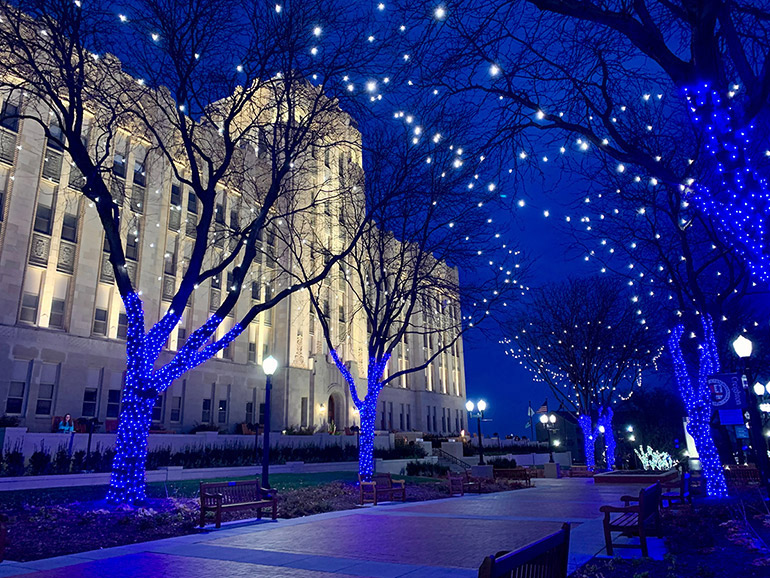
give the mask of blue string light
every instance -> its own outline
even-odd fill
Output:
[[[578,423],[584,437],[584,450],[586,465],[590,471],[595,469],[595,438],[596,432],[591,419],[590,415],[584,414],[580,414],[578,417]]]
[[[604,428],[603,434],[604,438],[606,453],[606,464],[607,470],[613,470],[615,465],[616,442],[614,434],[613,425],[614,412],[611,407],[602,407],[599,412],[598,425]]]
[[[374,471],[374,433],[376,421],[376,415],[378,396],[383,387],[381,379],[387,364],[390,358],[390,354],[385,354],[381,360],[370,358],[368,365],[367,382],[367,393],[362,400],[358,394],[355,381],[347,367],[339,358],[335,350],[331,348],[330,355],[343,376],[349,387],[354,404],[359,411],[361,421],[359,439],[359,473],[363,480],[370,481]]]
[[[703,314],[702,321],[704,335],[699,351],[699,372],[696,387],[693,386],[684,357],[681,345],[681,339],[684,332],[684,326],[680,324],[673,329],[668,344],[672,355],[676,380],[689,417],[688,430],[694,439],[706,484],[708,495],[714,497],[726,497],[728,493],[723,468],[714,443],[710,428],[711,407],[710,392],[708,386],[708,375],[719,372],[719,362],[711,317]]]
[[[706,82],[684,90],[694,123],[704,125],[705,148],[715,162],[716,174],[709,186],[702,182],[695,182],[690,185],[692,199],[703,212],[713,218],[732,246],[743,256],[750,272],[764,283],[770,281],[770,250],[766,223],[770,215],[770,190],[767,179],[757,171],[750,150],[754,124],[742,127],[732,104],[735,90],[724,97]]]
[[[167,389],[173,381],[186,372],[214,356],[219,351],[228,346],[244,330],[237,322],[222,338],[208,342],[222,322],[221,318],[215,315],[193,333],[171,362],[157,370],[153,369],[154,363],[168,339],[169,335],[182,317],[171,309],[145,336],[145,325],[142,301],[136,293],[131,293],[123,298],[128,323],[127,340],[127,366],[110,483],[107,498],[108,502],[136,504],[146,501],[145,471],[147,454],[147,444],[153,409],[157,396]]]

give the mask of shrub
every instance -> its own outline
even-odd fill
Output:
[[[70,472],[71,458],[64,446],[59,446],[53,460],[53,474],[67,474]]]
[[[422,458],[426,456],[426,453],[424,449],[421,445],[416,445],[413,443],[406,445],[397,443],[393,449],[374,449],[374,457],[382,459],[405,459]]]
[[[11,427],[16,427],[19,425],[20,421],[19,417],[15,416],[10,416],[4,414],[4,415],[0,416],[0,428]]]
[[[410,476],[439,477],[445,477],[449,471],[449,467],[440,464],[428,462],[421,462],[413,461],[406,464],[406,474]]]
[[[42,475],[51,474],[53,470],[50,453],[41,445],[40,449],[35,451],[30,457],[29,462],[29,473],[32,475]]]
[[[24,475],[24,457],[21,450],[21,445],[17,444],[13,450],[7,451],[5,453],[2,460],[2,470],[0,470],[0,474],[4,476],[11,477],[21,476]]]
[[[190,431],[191,434],[194,434],[198,432],[203,432],[207,431],[216,432],[220,432],[220,428],[217,425],[209,423],[196,423]]]
[[[488,460],[488,464],[493,466],[496,469],[511,469],[517,467],[517,463],[515,459],[501,458],[498,457]]]

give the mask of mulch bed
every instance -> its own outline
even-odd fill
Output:
[[[36,500],[32,503],[17,503],[1,509],[9,517],[8,530],[8,543],[5,556],[7,560],[27,561],[195,533],[199,518],[199,501],[196,497],[151,498],[145,506],[136,508],[126,506],[110,507],[104,501],[90,500],[77,502],[57,503],[53,493],[50,499]],[[357,508],[359,496],[357,484],[348,482],[333,482],[319,485],[280,490],[278,516],[282,518],[293,518],[326,512]],[[418,483],[407,483],[407,501],[422,501],[448,497],[447,483],[443,480],[429,480]],[[256,517],[256,511],[223,512],[223,522]],[[514,483],[490,483],[484,485],[484,492],[502,491],[518,488]],[[105,488],[91,488],[86,494],[101,495],[107,492]]]
[[[750,497],[725,503],[713,503],[681,508],[665,512],[663,521],[664,537],[667,553],[662,561],[646,559],[595,558],[571,575],[571,578],[767,578],[770,574],[770,552],[766,544],[766,535],[770,533],[770,516],[759,500]]]

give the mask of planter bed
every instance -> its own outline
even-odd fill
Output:
[[[638,484],[649,485],[658,482],[663,482],[670,481],[676,478],[678,474],[677,470],[672,469],[664,472],[658,472],[639,470],[619,470],[594,474],[593,479],[596,484]]]

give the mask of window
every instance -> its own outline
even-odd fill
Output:
[[[182,396],[172,396],[171,400],[170,419],[171,422],[181,422],[181,412]]]
[[[176,275],[177,259],[177,253],[176,244],[172,242],[172,247],[168,250],[165,256],[164,263],[164,274],[175,276]]]
[[[257,359],[257,346],[256,342],[250,341],[248,345],[248,361],[251,363],[256,363]]]
[[[300,427],[307,427],[308,423],[308,417],[309,397],[301,397],[301,406]]]
[[[39,301],[39,295],[24,292],[22,299],[20,314],[20,321],[33,324],[37,322],[37,317]]]
[[[146,184],[146,174],[144,166],[144,160],[134,160],[134,171],[133,182],[140,187],[144,187]]]
[[[273,325],[272,324],[273,311],[272,308],[264,311],[264,321],[265,325],[269,326]]]
[[[218,423],[223,424],[227,422],[227,400],[219,400],[218,405]]]
[[[82,417],[95,417],[96,415],[98,390],[95,388],[86,388],[84,392],[82,410]]]
[[[51,308],[49,319],[49,327],[59,329],[64,329],[66,309],[66,301],[63,299],[53,298]]]
[[[389,429],[393,431],[393,404],[394,403],[390,402],[389,403],[388,410],[389,408],[388,417],[388,421]]]
[[[198,201],[197,196],[192,192],[188,192],[188,201],[187,210],[189,214],[197,215],[198,211]]]
[[[182,192],[180,184],[172,184],[170,202],[175,207],[180,208],[182,203]]]
[[[405,413],[404,415],[405,405],[403,404],[401,404],[400,410],[401,408],[399,423],[399,429],[404,432],[405,426]]]
[[[117,338],[120,339],[125,340],[127,337],[128,324],[127,315],[124,313],[119,313],[118,319],[117,334]]]
[[[382,404],[381,421],[381,425],[380,429],[382,430],[386,430],[387,429],[386,418],[386,402],[383,401]]]
[[[224,225],[225,223],[225,213],[224,209],[223,204],[217,203],[215,209],[215,222]]]
[[[437,424],[437,409],[435,405],[433,408],[433,413],[432,420],[433,430],[438,433]]]
[[[108,394],[106,410],[106,418],[118,418],[119,416],[121,397],[121,390],[117,389],[109,389]]]
[[[127,236],[126,245],[125,255],[127,259],[134,261],[138,261],[139,243],[139,232],[137,227],[134,232],[130,232]]]
[[[106,336],[107,334],[107,327],[108,311],[105,309],[96,307],[94,315],[93,333],[97,335]]]
[[[445,432],[447,428],[446,419],[446,409],[444,408],[442,408],[442,432]]]
[[[211,277],[211,287],[214,289],[220,289],[221,287],[221,274],[215,274],[215,275]]]
[[[126,172],[126,161],[125,157],[121,154],[115,154],[113,164],[112,171],[114,175],[121,178],[125,178]]]
[[[19,107],[6,101],[3,105],[2,110],[0,113],[0,126],[12,132],[18,132],[19,122]]]
[[[271,301],[272,297],[272,290],[271,283],[267,282],[264,287],[265,287],[265,302]]]
[[[411,405],[407,403],[406,416],[406,427],[407,431],[411,431]]]
[[[202,407],[201,422],[204,423],[211,423],[211,399],[204,399],[202,403]]]
[[[74,214],[65,212],[63,220],[61,235],[61,239],[75,243],[77,242],[78,226],[78,216]]]
[[[23,410],[25,396],[27,388],[29,377],[30,362],[25,360],[14,360],[11,371],[11,375],[5,413],[8,414],[21,414]]]
[[[152,411],[152,422],[163,422],[163,414],[165,395],[160,395],[156,397],[154,405]]]
[[[52,200],[52,196],[43,196],[41,193],[41,197],[37,205],[34,222],[34,231],[49,235],[50,235],[51,231],[53,212],[51,204]]]
[[[248,424],[254,424],[254,402],[246,402],[245,422]]]
[[[49,127],[49,131],[50,135],[47,139],[47,148],[59,151],[63,150],[64,137],[62,130],[60,126],[54,122]]]
[[[428,406],[426,426],[427,431],[430,432],[432,431],[431,424],[431,417],[430,406]]]
[[[259,281],[253,281],[251,285],[251,296],[252,300],[258,301],[260,300],[261,290],[260,291],[261,285]]]

